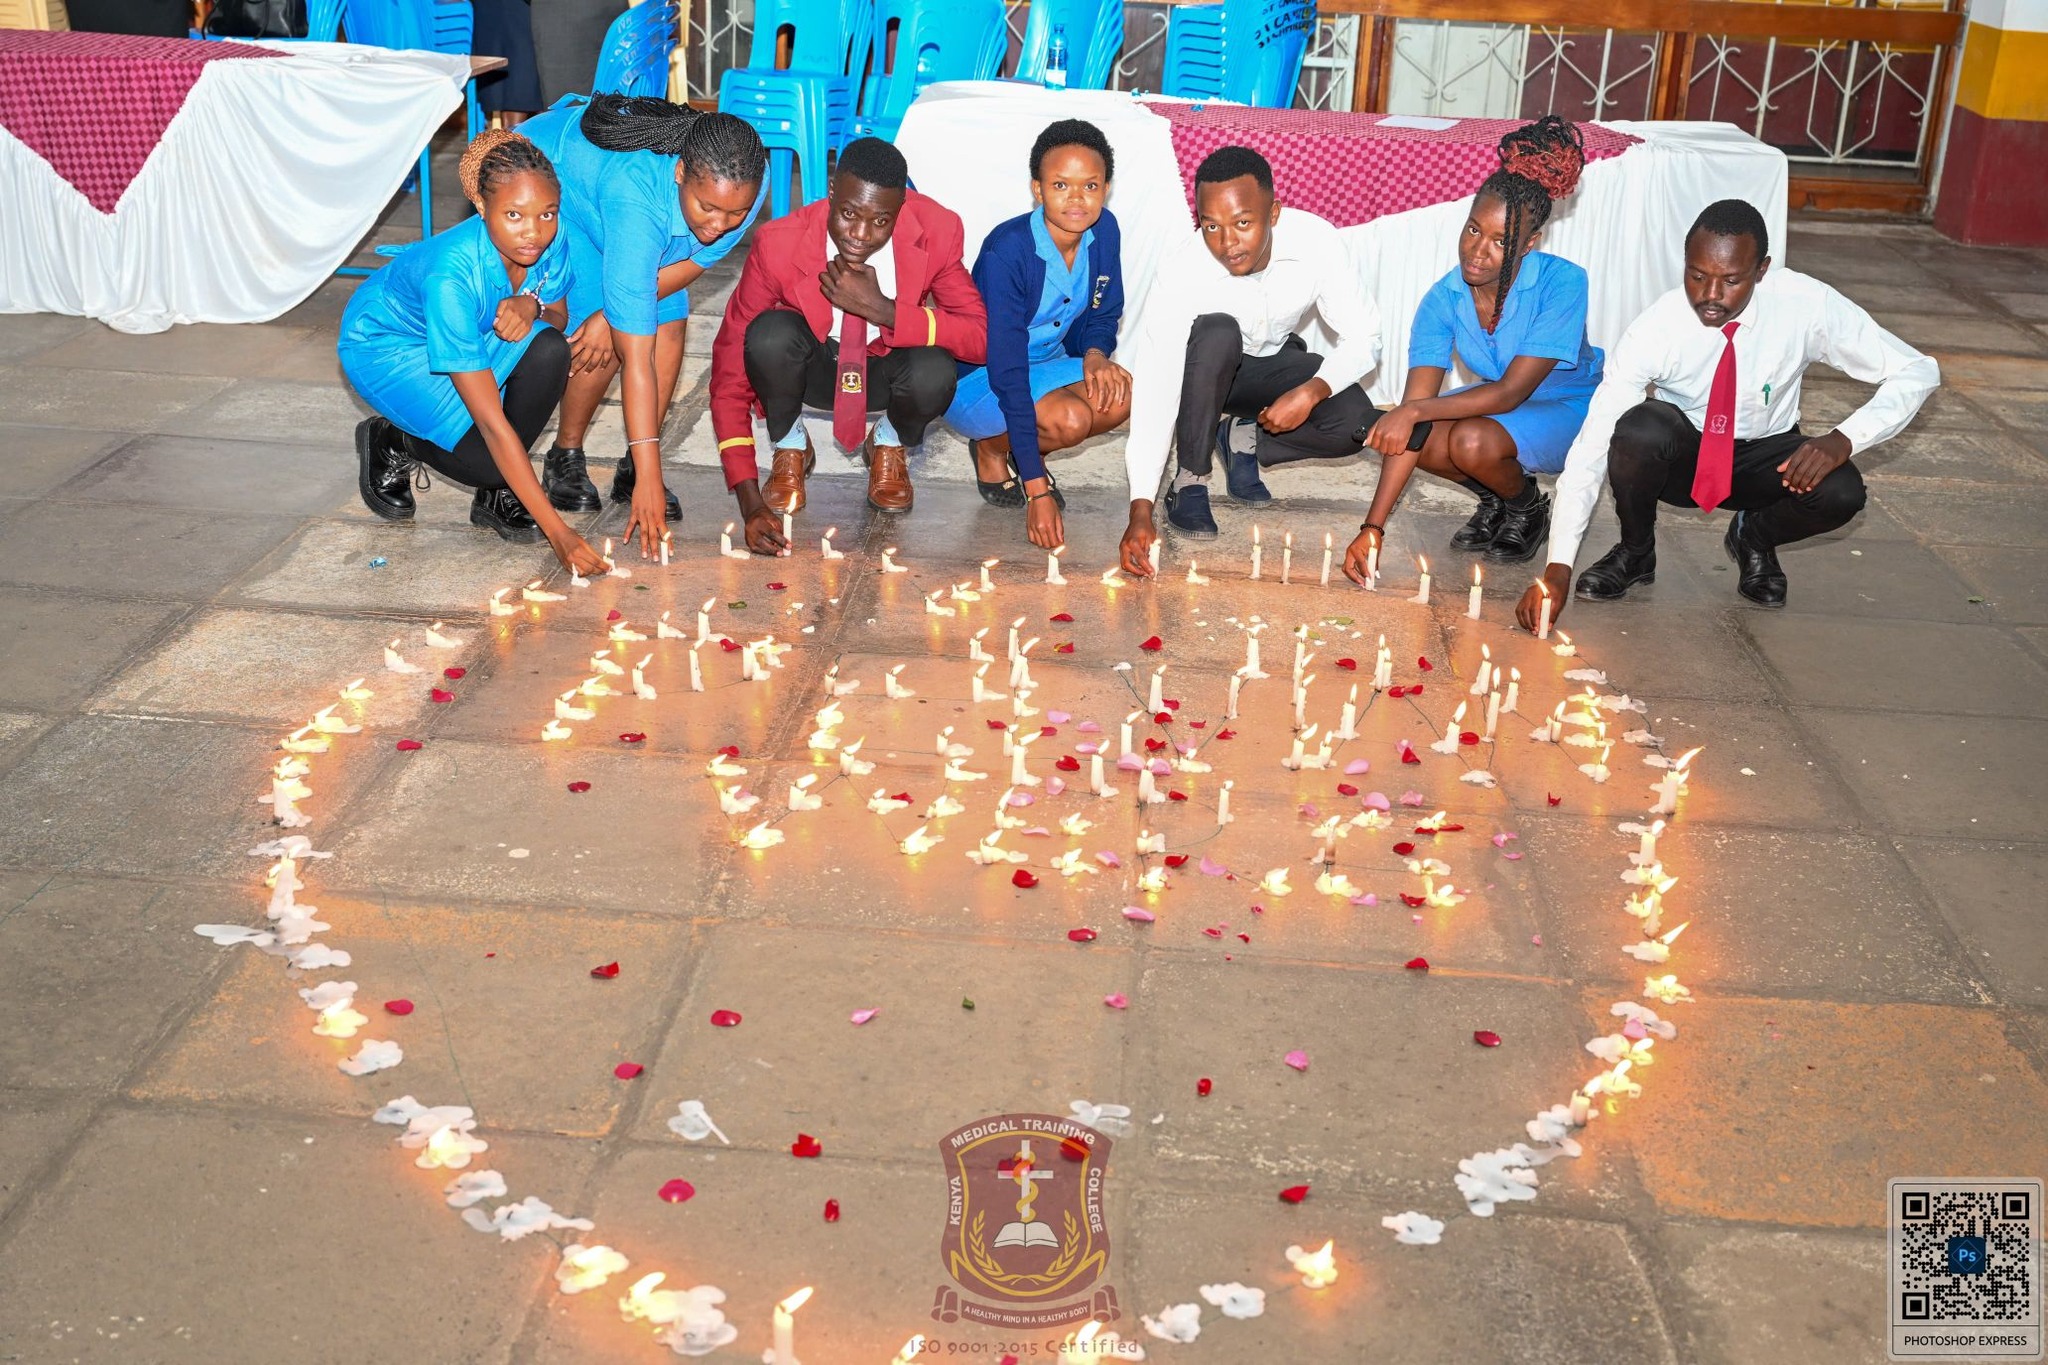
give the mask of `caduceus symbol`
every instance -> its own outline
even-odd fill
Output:
[[[1058,1240],[1049,1227],[1032,1218],[1037,1182],[1053,1178],[1053,1171],[1037,1172],[1030,1140],[1021,1140],[1015,1158],[1000,1163],[998,1170],[1001,1179],[1017,1182],[1021,1195],[1015,1205],[1018,1220],[1004,1225],[993,1243],[996,1247],[1058,1245]]]

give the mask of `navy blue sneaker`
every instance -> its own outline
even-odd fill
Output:
[[[1168,489],[1166,496],[1167,517],[1170,524],[1181,533],[1193,538],[1210,539],[1217,537],[1219,532],[1211,511],[1207,486],[1199,484],[1191,484],[1178,490]]]
[[[1251,452],[1237,453],[1230,446],[1229,433],[1234,420],[1226,416],[1219,425],[1216,443],[1224,468],[1228,493],[1234,501],[1255,504],[1272,502],[1274,497],[1263,483],[1257,458]]]

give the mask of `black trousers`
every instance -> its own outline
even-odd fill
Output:
[[[1609,475],[1624,547],[1637,556],[1654,549],[1657,503],[1689,508],[1698,506],[1691,495],[1702,435],[1680,408],[1661,400],[1649,400],[1629,410],[1618,420],[1610,443]],[[1832,531],[1852,520],[1867,502],[1864,480],[1852,461],[1841,465],[1807,493],[1797,495],[1784,488],[1778,467],[1807,439],[1796,427],[1788,432],[1734,443],[1730,493],[1721,504],[1731,510],[1757,513],[1751,524],[1771,546],[1779,546]]]
[[[1310,352],[1298,336],[1290,336],[1278,352],[1265,358],[1243,354],[1239,322],[1230,315],[1217,313],[1198,316],[1191,329],[1175,433],[1179,466],[1193,475],[1207,475],[1212,467],[1216,428],[1224,416],[1251,419],[1283,394],[1315,377],[1324,358]],[[1379,414],[1360,385],[1350,384],[1319,403],[1300,426],[1284,434],[1258,430],[1255,456],[1263,467],[1302,459],[1339,457],[1356,453]]]
[[[503,408],[523,447],[530,449],[561,401],[568,376],[570,349],[562,333],[552,327],[540,327],[503,387]],[[405,438],[412,456],[450,481],[486,491],[508,487],[479,428],[472,425],[451,451],[408,432]]]
[[[792,428],[805,407],[832,410],[837,388],[838,339],[819,340],[802,314],[792,310],[770,309],[757,316],[747,327],[743,349],[745,370],[761,406],[771,440],[779,441]],[[922,440],[926,427],[950,406],[958,378],[958,364],[949,352],[937,346],[896,348],[883,355],[869,357],[866,369],[866,411],[885,411],[904,445],[915,446]]]

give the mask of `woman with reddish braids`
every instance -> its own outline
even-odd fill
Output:
[[[564,335],[570,252],[558,228],[560,189],[549,159],[526,137],[489,130],[472,142],[460,165],[460,183],[479,215],[412,246],[358,287],[343,317],[338,347],[342,368],[359,395],[378,413],[356,427],[360,493],[369,510],[387,521],[411,521],[415,515],[414,480],[426,487],[426,469],[474,489],[470,522],[515,543],[547,540],[562,564],[587,574],[605,572],[605,561],[550,507],[530,462],[530,448],[562,399],[571,358]]]
[[[1458,266],[1431,287],[1418,308],[1409,343],[1409,368],[1402,402],[1379,418],[1365,442],[1385,458],[1367,519],[1346,553],[1345,572],[1363,583],[1369,556],[1415,466],[1476,491],[1480,506],[1450,542],[1499,563],[1527,562],[1545,544],[1550,504],[1529,474],[1559,471],[1602,375],[1602,351],[1587,341],[1588,279],[1583,267],[1537,250],[1554,201],[1574,190],[1585,160],[1578,128],[1553,114],[1509,133],[1500,144],[1501,167],[1481,183],[1458,239]],[[1480,382],[1443,392],[1454,353]]]

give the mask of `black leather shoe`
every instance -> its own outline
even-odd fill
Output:
[[[1772,546],[1763,541],[1748,512],[1736,512],[1724,537],[1724,550],[1739,569],[1738,592],[1753,603],[1768,608],[1783,608],[1787,597],[1787,580]]]
[[[489,490],[478,488],[474,494],[470,517],[472,526],[493,531],[505,540],[517,543],[535,543],[545,540],[545,535],[517,497],[509,488]]]
[[[562,512],[586,512],[600,510],[603,505],[597,488],[588,475],[583,448],[553,446],[544,457],[541,483],[551,505]]]
[[[1524,509],[1504,504],[1502,517],[1494,537],[1484,556],[1487,561],[1497,563],[1521,563],[1532,559],[1545,545],[1549,534],[1551,501],[1548,495],[1539,493],[1533,503]]]
[[[615,503],[627,503],[631,501],[637,480],[637,473],[632,459],[629,454],[618,462],[610,494],[611,501]],[[673,490],[665,488],[665,515],[669,523],[680,523],[682,516],[679,500]]]
[[[374,416],[359,423],[354,434],[359,461],[359,492],[366,506],[377,516],[388,521],[410,521],[414,516],[416,507],[412,484],[418,465],[406,448],[403,434],[385,418]]]
[[[1622,545],[1618,544],[1579,576],[1576,591],[1580,598],[1597,601],[1617,600],[1625,596],[1630,587],[1654,583],[1656,562],[1654,548],[1639,558],[1632,556]]]
[[[1230,446],[1229,433],[1234,419],[1226,417],[1219,425],[1217,436],[1217,449],[1222,459],[1229,496],[1235,501],[1252,504],[1269,503],[1274,498],[1262,481],[1260,467],[1253,452],[1237,453]]]
[[[1200,484],[1192,484],[1177,490],[1169,489],[1166,495],[1167,520],[1175,529],[1192,538],[1209,539],[1217,537],[1219,532],[1211,511],[1208,488]]]
[[[1478,505],[1468,522],[1451,537],[1450,543],[1454,548],[1462,550],[1484,550],[1491,545],[1507,508],[1504,500],[1489,490],[1481,490],[1478,496]]]

